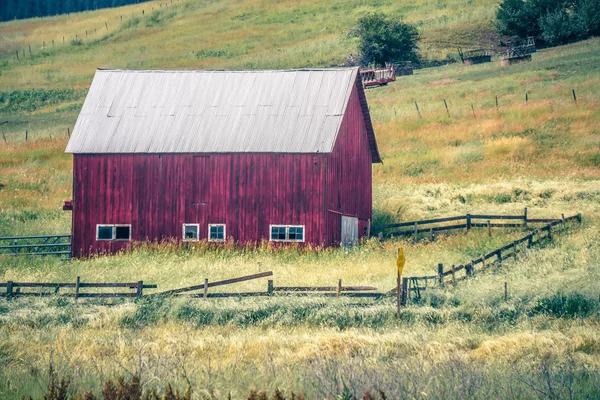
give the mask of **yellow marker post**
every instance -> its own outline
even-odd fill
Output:
[[[401,278],[403,271],[403,270],[405,263],[405,258],[404,253],[402,248],[398,248],[398,254],[396,263],[397,267],[397,299],[398,315],[400,315],[401,301]]]

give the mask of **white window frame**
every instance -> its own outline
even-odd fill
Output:
[[[109,241],[113,240],[115,236],[115,232],[114,225],[110,224],[96,224],[96,241]],[[110,227],[111,229],[111,238],[109,239],[100,239],[99,236],[99,231],[100,227]]]
[[[96,241],[131,241],[131,235],[132,233],[131,224],[96,224]],[[126,239],[116,239],[116,228],[119,227],[128,227],[129,229],[129,237]],[[110,227],[111,229],[111,238],[109,239],[100,239],[99,236],[99,231],[100,227]]]
[[[131,228],[131,224],[116,224],[114,225],[113,226],[113,240],[118,241],[131,241],[131,235],[132,231]],[[128,227],[129,229],[129,237],[126,239],[117,239],[116,236],[116,228],[118,227]]]
[[[182,225],[182,240],[185,241],[199,241],[200,237],[200,233],[199,224],[195,223],[185,223],[183,224]],[[195,238],[186,238],[185,235],[185,230],[187,226],[196,227],[197,235],[197,237]]]
[[[213,242],[222,242],[226,241],[227,236],[226,233],[226,224],[208,224],[208,230],[207,235],[208,241]],[[212,239],[210,233],[211,227],[220,227],[222,226],[223,228],[223,239]]]
[[[306,239],[306,230],[305,225],[289,225],[269,224],[269,241],[276,242],[304,243]],[[272,239],[272,227],[282,228],[286,228],[286,239]],[[302,228],[303,235],[302,236],[302,240],[294,239],[289,239],[289,228]]]

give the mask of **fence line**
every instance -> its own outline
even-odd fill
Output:
[[[566,230],[566,224],[572,222],[581,223],[582,219],[581,213],[570,217],[553,220],[546,225],[502,247],[498,248],[467,263],[458,266],[452,265],[449,270],[445,270],[443,262],[438,264],[438,268],[437,275],[423,276],[413,276],[403,278],[403,288],[406,284],[406,294],[403,298],[409,299],[412,292],[416,293],[416,297],[420,298],[421,292],[430,288],[428,287],[444,287],[446,284],[446,278],[450,278],[451,283],[454,285],[458,282],[467,279],[476,273],[475,266],[483,264],[479,271],[495,266],[500,266],[503,261],[516,256],[523,250],[519,250],[518,246],[526,242],[526,249],[547,240],[552,240],[555,226],[560,226],[562,230]],[[464,270],[464,275],[457,278],[457,273]],[[393,289],[387,294],[395,294],[398,289]],[[406,299],[402,305],[406,305]],[[494,259],[488,263],[489,259]]]
[[[560,219],[542,219],[538,218],[532,219],[528,218],[528,209],[524,208],[523,214],[519,215],[503,215],[471,214],[405,222],[391,224],[373,225],[365,228],[371,235],[378,236],[382,239],[397,236],[408,235],[412,235],[416,237],[419,233],[430,233],[433,239],[433,233],[438,232],[461,229],[465,229],[468,231],[473,228],[515,228],[526,227],[531,223],[552,223]],[[492,223],[493,220],[519,220],[523,223]],[[429,225],[446,223],[447,222],[464,221],[464,223],[449,225],[422,227]],[[405,228],[412,227],[412,230],[402,230],[389,232],[390,229],[397,228]],[[474,222],[474,220],[486,220],[486,223],[478,222]]]
[[[89,27],[86,29],[82,28],[84,34],[76,33],[74,37],[69,38],[64,35],[60,35],[49,40],[43,39],[39,48],[35,48],[36,52],[39,49],[42,53],[47,52],[58,47],[61,42],[63,46],[73,46],[83,44],[84,37],[87,40],[89,36],[98,34],[98,31],[105,32],[109,31],[109,25],[113,26],[112,21],[106,20],[102,25],[98,26]],[[14,54],[13,50],[9,50],[6,54],[13,54],[15,57],[9,56],[9,60],[14,58],[14,62],[24,61],[26,58],[30,58],[37,56],[32,49],[32,45],[30,42],[26,47],[14,48]],[[124,18],[126,24],[128,15],[122,14],[115,18],[122,27]],[[159,2],[159,6],[158,10],[162,9],[163,4],[165,9],[169,7],[169,3],[167,0],[165,3]],[[152,14],[146,14],[143,8],[140,14],[142,18]],[[150,11],[154,11],[153,3],[149,3]],[[132,13],[130,18],[135,18],[136,14]],[[171,7],[174,5],[172,0],[170,2]],[[67,18],[71,13],[66,13]],[[178,3],[179,3],[179,0],[173,0]],[[85,11],[93,11],[91,10],[82,10]]]
[[[0,297],[13,298],[11,297],[34,296],[43,297],[41,296],[48,296],[74,297],[76,303],[79,298],[122,298],[126,297],[139,298],[143,297],[143,289],[152,289],[157,288],[157,284],[144,284],[141,280],[136,282],[126,283],[92,283],[82,282],[78,275],[75,282],[51,283],[42,283],[20,282],[8,281],[5,283],[0,283],[0,288],[7,288],[4,292],[0,293]],[[83,288],[119,288],[134,289],[136,292],[106,292],[84,293],[79,292]],[[54,292],[24,292],[20,289],[23,288],[54,289]],[[60,293],[60,289],[74,289],[74,292],[64,293]]]
[[[71,235],[36,235],[30,236],[0,237],[0,255],[5,255],[22,256],[27,255],[46,256],[50,255],[71,257]]]

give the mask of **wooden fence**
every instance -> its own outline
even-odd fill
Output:
[[[273,276],[272,270],[261,273],[212,282],[207,279],[201,284],[144,295],[148,297],[183,296],[194,298],[258,297],[265,296],[301,296],[314,295],[330,297],[378,298],[386,294],[375,292],[377,288],[370,286],[342,286],[342,280],[338,280],[337,286],[323,287],[295,286],[286,286],[276,287],[272,279],[268,280],[266,291],[244,292],[209,292],[209,288],[218,287]],[[0,295],[7,298],[27,296],[51,296],[74,297],[76,302],[78,298],[143,298],[143,289],[157,289],[157,284],[145,284],[141,281],[129,283],[93,283],[81,282],[79,275],[75,282],[49,283],[16,282],[10,281],[0,284],[0,288],[5,288]],[[134,290],[130,292],[80,292],[86,288],[124,288]],[[25,291],[21,289],[36,289],[36,291]],[[65,289],[74,289],[66,293]]]
[[[515,257],[521,252],[535,245],[552,240],[554,232],[566,229],[567,224],[575,222],[580,223],[582,220],[581,213],[573,216],[554,220],[543,227],[535,229],[534,231],[513,242],[461,265],[452,265],[448,270],[443,263],[439,263],[437,269],[437,274],[428,276],[415,276],[402,278],[402,304],[405,305],[412,295],[420,299],[421,292],[434,287],[443,287],[450,281],[453,285],[474,275],[477,271],[481,271],[487,268],[501,266],[502,262],[508,258]],[[395,294],[397,289],[393,289],[387,294]]]
[[[40,236],[28,236],[6,237],[0,237],[0,255],[30,255],[45,256],[50,255],[71,258],[71,235],[42,235]]]
[[[266,272],[214,282],[205,279],[203,284],[196,285],[152,294],[152,296],[166,296],[183,295],[194,298],[205,298],[248,297],[275,296],[281,295],[292,296],[299,296],[316,295],[328,297],[360,297],[375,298],[385,295],[383,293],[372,292],[378,289],[371,286],[342,286],[342,280],[338,280],[337,286],[320,287],[298,286],[286,286],[276,287],[272,279],[268,280],[266,290],[254,292],[219,292],[217,293],[209,292],[209,288],[233,284],[250,280],[258,279],[273,276],[272,270]],[[200,293],[190,293],[190,292],[202,291]]]
[[[467,232],[473,228],[523,228],[528,226],[528,224],[545,223],[549,223],[560,221],[560,219],[534,219],[528,218],[528,212],[526,207],[521,215],[513,215],[471,214],[464,215],[422,220],[380,225],[373,225],[365,229],[369,230],[369,235],[378,236],[381,238],[390,238],[396,236],[408,236],[412,235],[416,238],[420,233],[428,233],[432,241],[438,232],[465,229]],[[494,222],[499,220],[518,221],[509,223],[503,222]],[[410,229],[395,230],[398,228],[407,228],[412,227]],[[459,222],[461,223],[446,224],[450,222]]]
[[[126,297],[139,298],[143,297],[143,289],[153,289],[157,288],[157,284],[145,284],[141,281],[126,283],[95,283],[81,282],[79,275],[75,282],[51,283],[30,283],[9,281],[5,283],[0,283],[0,288],[6,288],[0,295],[5,298],[28,296],[51,296],[74,297],[76,302],[79,298],[122,298]],[[81,292],[81,289],[93,288],[108,289],[113,288],[134,289],[130,292]],[[25,288],[34,289],[39,290],[34,292],[28,291],[21,291]],[[75,289],[71,292],[64,292],[64,289]],[[49,291],[40,291],[39,289],[52,289]]]

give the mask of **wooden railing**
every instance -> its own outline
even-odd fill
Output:
[[[10,280],[4,283],[0,283],[0,288],[6,288],[0,294],[0,296],[9,298],[13,297],[30,296],[55,296],[74,297],[76,302],[78,298],[96,298],[127,297],[134,297],[141,298],[143,295],[143,289],[153,289],[158,287],[154,284],[145,284],[141,281],[126,283],[95,283],[81,282],[79,275],[74,282],[50,283],[16,282]],[[98,288],[102,289],[113,288],[133,289],[133,292],[82,292],[79,290],[87,288]],[[25,289],[37,289],[37,291],[22,291]],[[73,292],[65,292],[64,289],[73,289]],[[52,289],[45,291],[42,289]]]
[[[453,264],[448,270],[442,262],[438,264],[436,275],[422,276],[412,276],[403,278],[402,287],[402,302],[404,306],[413,293],[419,299],[421,295],[421,292],[431,288],[446,286],[448,279],[453,285],[458,282],[472,277],[477,271],[481,271],[491,267],[501,266],[503,261],[516,256],[521,252],[535,245],[552,240],[554,233],[566,229],[567,224],[575,222],[581,223],[582,219],[581,213],[570,217],[557,219],[512,242],[468,262],[457,266]],[[393,289],[389,294],[395,294],[397,289]]]
[[[437,232],[464,229],[468,231],[473,228],[515,228],[526,227],[530,224],[547,223],[555,222],[561,220],[552,218],[536,219],[528,218],[527,207],[522,215],[504,215],[470,214],[448,217],[413,221],[390,224],[374,225],[370,227],[370,235],[382,238],[411,235],[416,236],[421,233],[429,233],[432,240]],[[491,222],[496,220],[521,221],[517,223]],[[456,222],[458,221],[462,222],[458,224],[445,224],[449,222]],[[410,227],[413,229],[393,230],[397,228],[406,228]]]
[[[0,255],[27,256],[25,255],[46,256],[48,255],[71,257],[71,235],[39,235],[37,236],[27,236],[5,237],[0,237]]]
[[[361,70],[360,74],[364,87],[384,85],[388,83],[396,80],[395,66],[390,65],[385,68]]]

